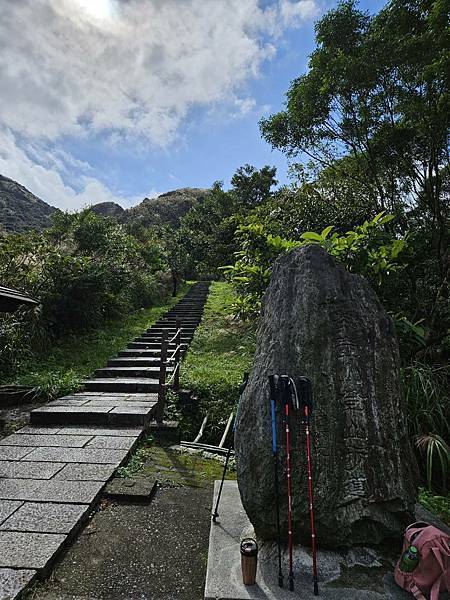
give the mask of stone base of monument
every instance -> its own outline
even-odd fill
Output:
[[[393,568],[392,557],[388,560],[376,550],[368,548],[356,548],[340,552],[318,551],[319,585],[320,597],[313,595],[310,549],[296,546],[294,566],[295,580],[295,592],[289,591],[287,576],[287,556],[283,555],[283,573],[285,577],[285,588],[278,587],[277,566],[277,547],[273,544],[260,544],[256,585],[246,587],[242,582],[240,558],[240,542],[243,537],[253,537],[253,529],[242,506],[236,481],[225,481],[219,508],[219,516],[216,523],[211,523],[207,572],[204,599],[209,600],[244,600],[251,599],[272,600],[313,599],[318,598],[325,600],[410,600],[411,595],[398,588],[392,577]],[[214,507],[220,482],[216,480],[213,501]]]

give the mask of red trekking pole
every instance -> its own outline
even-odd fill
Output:
[[[286,457],[287,479],[288,509],[288,541],[289,563],[289,590],[294,591],[293,559],[293,544],[292,521],[292,489],[291,466],[291,449],[290,438],[289,415],[289,405],[293,398],[293,392],[296,399],[296,393],[291,378],[286,375],[280,375],[279,382],[285,409],[284,419],[286,438]]]
[[[317,548],[314,521],[313,496],[311,457],[310,430],[310,418],[312,410],[312,390],[311,381],[305,377],[300,377],[298,382],[300,389],[300,395],[303,412],[302,424],[305,424],[306,440],[307,472],[308,474],[308,498],[310,518],[311,540],[312,548],[313,576],[314,596],[319,594],[318,584],[317,561]]]

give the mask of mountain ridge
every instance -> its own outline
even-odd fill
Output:
[[[169,191],[152,198],[144,198],[139,204],[127,209],[114,202],[102,202],[88,206],[96,215],[115,218],[121,223],[137,223],[147,227],[167,224],[173,227],[177,227],[181,218],[198,202],[202,202],[210,190],[203,188],[190,188],[186,187]],[[51,216],[55,211],[59,210],[33,194],[21,184],[0,174],[0,232],[13,233],[20,233],[33,229],[40,231],[51,225]]]
[[[50,205],[30,192],[29,190],[19,183],[11,179],[0,174],[0,228],[8,233],[21,233],[31,229],[41,230],[51,225],[51,215],[58,209]]]

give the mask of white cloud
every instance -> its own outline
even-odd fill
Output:
[[[0,173],[17,181],[46,202],[64,210],[75,210],[91,204],[107,201],[116,202],[124,207],[128,207],[141,201],[144,196],[129,197],[119,194],[115,194],[99,180],[90,176],[82,175],[78,178],[81,188],[69,185],[65,182],[60,173],[66,171],[65,162],[58,164],[65,152],[56,148],[53,154],[50,150],[27,144],[27,149],[32,149],[31,158],[16,140],[12,132],[0,129]],[[156,194],[155,190],[151,190],[146,195],[150,197]],[[88,173],[90,169],[88,165],[85,169]],[[69,163],[73,158],[69,155]]]
[[[70,0],[2,0],[0,28],[0,87],[2,98],[1,120],[11,129],[22,133],[54,139],[63,134],[84,134],[102,131],[117,132],[121,135],[142,136],[155,144],[164,146],[172,142],[179,126],[191,107],[224,101],[250,78],[258,75],[262,62],[274,56],[274,48],[264,36],[272,30],[275,21],[286,26],[298,24],[298,19],[308,19],[316,15],[315,0],[288,1],[280,0],[264,11],[255,0]]]
[[[280,0],[280,10],[283,21],[286,26],[298,26],[306,20],[310,20],[316,17],[319,13],[319,9],[315,0],[303,0],[291,2],[288,0]]]
[[[236,98],[234,103],[236,108],[235,116],[244,116],[254,110],[256,106],[256,102],[254,98]]]
[[[180,126],[194,107],[228,106],[229,115],[244,114],[254,109],[255,101],[242,91],[249,80],[258,76],[263,63],[274,56],[275,48],[272,42],[287,27],[295,27],[317,15],[316,0],[274,0],[267,8],[261,8],[257,0],[0,0],[0,126],[11,132],[20,161],[16,164],[8,160],[6,175],[12,177],[15,171],[21,183],[31,182],[43,190],[42,197],[50,202],[70,205],[72,188],[63,183],[79,170],[90,170],[88,165],[79,163],[64,150],[61,140],[66,136],[102,136],[118,146],[123,140],[166,148],[176,140]],[[98,181],[96,185],[88,189],[102,198],[113,194]],[[76,193],[72,201],[78,205],[84,196]],[[43,187],[43,178],[51,188]]]

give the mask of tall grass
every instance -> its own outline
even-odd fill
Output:
[[[445,439],[450,439],[450,405],[449,392],[450,366],[432,366],[416,362],[402,370],[404,388],[408,410],[408,424],[410,432],[413,437],[425,434],[436,434]]]
[[[255,333],[253,325],[240,322],[232,317],[232,306],[235,298],[231,284],[223,282],[213,282],[210,288],[202,322],[196,332],[181,369],[181,382],[183,387],[192,390],[199,399],[198,411],[191,417],[182,419],[183,435],[188,439],[196,432],[204,416],[208,411],[209,418],[204,439],[217,444],[230,413],[234,409],[239,396],[239,387],[242,381],[243,373],[250,369],[255,351]]]
[[[448,445],[445,440],[450,440],[450,405],[448,392],[449,386],[450,367],[444,366],[433,366],[416,362],[402,370],[403,381],[407,405],[407,414],[409,430],[418,450],[417,457],[426,477],[428,491],[431,492],[433,485],[440,486],[445,493],[447,485],[447,476],[450,461]]]

